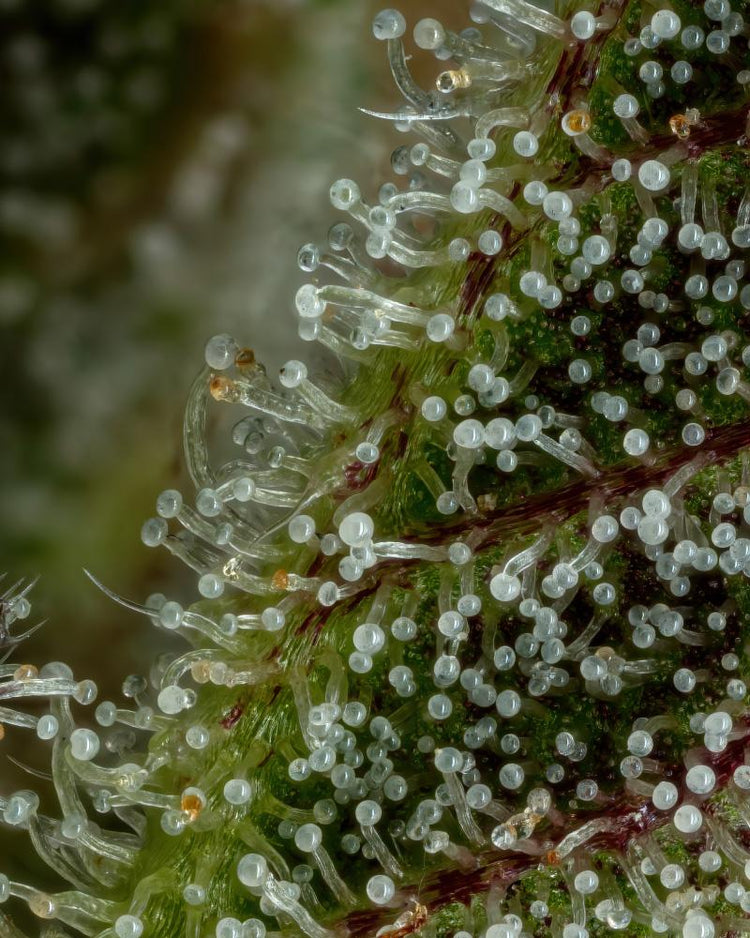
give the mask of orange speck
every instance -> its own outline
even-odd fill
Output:
[[[0,740],[4,739],[5,734],[5,730],[4,725],[0,723]]]
[[[209,387],[210,391],[213,398],[218,401],[224,401],[230,399],[234,386],[234,382],[230,379],[219,375],[212,377]]]
[[[565,133],[571,136],[574,136],[585,133],[592,127],[592,119],[590,113],[584,109],[576,109],[566,113],[562,119],[562,128]]]
[[[477,503],[478,509],[482,512],[488,512],[494,510],[497,506],[497,495],[493,493],[479,495],[477,498]]]
[[[442,72],[436,80],[436,86],[438,90],[444,93],[448,93],[460,89],[464,89],[470,87],[472,83],[471,75],[463,68],[458,70],[450,70]]]
[[[669,126],[672,132],[681,139],[685,139],[690,136],[691,128],[691,122],[684,114],[678,114],[672,116],[669,120]]]
[[[546,862],[550,865],[554,866],[559,865],[561,859],[557,851],[553,849],[547,852],[546,857]]]
[[[198,683],[203,684],[208,682],[210,678],[210,662],[205,660],[200,660],[192,663],[190,669],[192,678]]]
[[[278,569],[272,576],[271,583],[274,589],[283,590],[287,589],[289,582],[289,577],[288,572],[282,569]]]
[[[245,347],[238,351],[234,362],[239,369],[252,367],[256,364],[256,360],[254,352],[251,348]]]
[[[38,677],[38,670],[33,664],[21,664],[16,670],[13,676],[15,680],[20,681],[32,679]]]
[[[192,794],[183,795],[180,802],[181,810],[187,814],[190,822],[194,822],[201,812],[203,807],[203,803],[197,795],[190,793]]]

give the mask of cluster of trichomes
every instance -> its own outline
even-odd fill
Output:
[[[349,217],[330,229],[326,245],[306,244],[297,260],[310,279],[296,294],[301,336],[335,353],[347,380],[313,382],[303,362],[287,362],[276,381],[227,335],[211,339],[185,415],[186,460],[197,491],[193,506],[174,489],[161,494],[141,534],[147,546],[163,545],[196,571],[202,601],[188,609],[161,595],[130,606],[192,647],[155,673],[155,689],[132,675],[122,687],[133,708],[100,702],[86,726],[73,723],[73,703],[90,704],[97,690],[61,664],[5,666],[1,698],[40,698],[49,711],[38,717],[4,708],[1,721],[30,727],[50,743],[61,818],[42,816],[36,795],[19,791],[2,802],[5,822],[28,828],[36,849],[76,888],[54,895],[2,878],[0,898],[20,897],[40,919],[56,919],[91,936],[261,938],[265,935],[518,938],[592,938],[614,932],[699,938],[745,934],[750,910],[750,723],[747,700],[750,595],[749,335],[750,281],[743,283],[750,240],[746,97],[750,76],[745,5],[726,0],[608,3],[596,11],[559,4],[554,13],[527,0],[484,0],[471,10],[474,25],[456,34],[431,18],[415,24],[414,41],[446,64],[428,93],[410,75],[401,13],[384,10],[372,24],[406,103],[389,118],[420,141],[396,149],[392,168],[405,184],[386,183],[370,203],[351,179],[333,183],[330,202]],[[235,456],[216,469],[209,456],[205,420],[211,398],[246,409],[234,427]],[[26,597],[3,599],[5,622],[28,611]]]

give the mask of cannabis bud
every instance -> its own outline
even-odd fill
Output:
[[[100,938],[215,937],[400,938],[596,938],[613,933],[701,938],[747,935],[750,900],[750,719],[747,696],[750,613],[750,319],[747,93],[750,65],[743,3],[606,2],[596,11],[559,4],[555,12],[527,0],[483,0],[471,8],[472,26],[456,34],[432,18],[416,23],[413,41],[442,63],[432,91],[419,88],[410,72],[401,13],[386,9],[372,23],[406,103],[384,117],[419,140],[393,152],[393,170],[406,184],[385,183],[371,203],[349,178],[332,184],[330,202],[345,215],[322,244],[305,244],[297,260],[310,279],[295,294],[301,335],[334,355],[339,371],[313,378],[302,361],[289,361],[275,380],[230,335],[211,338],[185,417],[185,454],[196,497],[163,491],[141,533],[145,545],[165,547],[196,571],[201,600],[188,608],[161,595],[125,605],[185,639],[189,649],[157,671],[155,687],[132,675],[122,688],[132,707],[105,701],[86,717],[96,686],[61,665],[3,667],[2,702],[39,698],[49,709],[39,717],[3,707],[0,717],[50,741],[60,818],[45,815],[32,791],[2,800],[5,823],[27,828],[36,849],[74,889],[53,894],[1,877],[0,899],[21,898],[37,916]],[[213,400],[238,408],[233,454],[217,468],[207,445],[206,413]],[[21,588],[3,596],[5,623],[29,613]]]

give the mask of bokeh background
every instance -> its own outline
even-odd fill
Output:
[[[81,569],[88,566],[111,590],[140,601],[156,588],[185,603],[196,597],[193,578],[164,552],[146,550],[138,535],[160,489],[185,483],[181,473],[181,414],[187,390],[202,361],[203,344],[215,332],[231,332],[273,370],[289,358],[311,353],[297,338],[292,299],[299,282],[295,253],[304,241],[323,238],[334,217],[326,199],[329,181],[342,175],[355,176],[372,199],[389,171],[389,153],[402,139],[385,124],[360,114],[357,106],[393,107],[396,98],[381,45],[372,38],[370,21],[382,4],[359,0],[0,0],[0,398],[0,568],[10,579],[42,575],[34,594],[34,618],[49,621],[14,657],[23,661],[66,660],[80,677],[95,676],[104,699],[116,693],[125,674],[143,669],[163,641],[143,619],[114,605],[86,580]],[[400,5],[412,25],[420,15],[445,13],[446,21],[465,18],[465,5],[410,0]]]

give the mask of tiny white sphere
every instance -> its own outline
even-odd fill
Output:
[[[680,32],[682,24],[679,16],[671,10],[663,9],[658,11],[652,16],[651,23],[651,28],[656,36],[662,39],[669,40],[675,38]]]
[[[647,160],[639,167],[638,174],[638,178],[640,182],[647,190],[657,192],[666,189],[670,182],[670,171],[664,164],[656,160]]]
[[[361,512],[352,512],[343,519],[339,525],[338,533],[343,543],[350,547],[359,547],[363,546],[371,540],[374,533],[374,524],[372,519],[368,514]]]
[[[437,422],[443,419],[447,412],[447,405],[444,399],[438,396],[429,396],[422,401],[421,410],[422,416],[429,422]]]
[[[416,45],[420,48],[425,50],[432,51],[439,49],[445,42],[445,30],[441,23],[436,19],[432,18],[425,18],[418,21],[413,30],[413,37]]]
[[[677,808],[672,819],[675,828],[682,833],[693,833],[700,829],[703,823],[703,819],[702,812],[696,806],[684,804]]]
[[[592,378],[592,369],[590,363],[583,359],[575,359],[568,365],[568,374],[571,381],[575,384],[585,384]]]
[[[545,215],[552,220],[559,221],[569,217],[573,210],[573,204],[571,198],[565,192],[557,191],[552,191],[545,196],[542,205]]]
[[[169,715],[173,715],[181,712],[185,707],[185,691],[177,685],[169,685],[161,690],[157,698],[157,704],[162,712]]]
[[[377,874],[368,880],[366,886],[366,893],[371,902],[377,905],[384,905],[390,902],[395,894],[395,886],[392,879],[388,876],[383,874]]]
[[[373,18],[372,29],[375,38],[382,41],[401,37],[405,33],[406,27],[406,22],[403,15],[397,10],[393,9],[387,9],[380,12]]]
[[[115,920],[114,929],[117,938],[139,938],[143,931],[143,924],[140,918],[136,916],[126,914],[120,916]]]
[[[238,350],[238,346],[232,336],[226,334],[222,334],[211,337],[205,347],[205,356],[206,364],[211,368],[217,371],[228,369],[234,362]]]
[[[640,106],[637,100],[633,95],[627,94],[621,94],[613,101],[613,110],[615,115],[623,119],[627,119],[636,117],[640,110]]]
[[[229,804],[236,805],[246,804],[250,800],[252,792],[250,784],[246,779],[234,778],[226,782],[223,789],[223,794],[225,799]]]
[[[517,598],[520,594],[521,588],[521,582],[519,577],[504,573],[499,573],[492,578],[489,585],[490,591],[494,598],[502,602],[511,602]]]
[[[485,440],[485,432],[483,424],[479,421],[474,419],[469,419],[460,422],[455,426],[453,434],[454,442],[459,446],[470,449],[476,449],[482,446]]]
[[[581,251],[582,255],[587,262],[595,266],[604,264],[610,259],[611,253],[610,245],[606,238],[600,235],[593,235],[586,238],[583,243]]]
[[[438,313],[430,317],[425,327],[425,331],[428,338],[431,342],[440,343],[445,341],[452,335],[455,330],[455,321],[448,313]]]
[[[332,184],[329,191],[330,201],[334,208],[341,210],[347,210],[360,200],[360,189],[355,181],[348,179],[339,179]]]
[[[74,759],[81,761],[88,761],[94,758],[99,751],[100,745],[100,739],[97,733],[91,730],[82,728],[78,728],[73,730],[70,736],[70,752]]]
[[[611,168],[612,175],[615,180],[619,182],[627,181],[632,176],[632,165],[628,159],[621,158],[614,161]]]
[[[624,434],[623,443],[623,448],[626,453],[631,456],[638,456],[642,455],[648,450],[650,443],[649,435],[646,431],[639,429],[631,429]]]
[[[652,793],[652,801],[655,807],[659,810],[669,810],[676,804],[679,796],[678,790],[673,783],[666,781],[660,781],[655,787]]]
[[[477,240],[477,246],[482,253],[488,256],[494,256],[499,253],[503,245],[503,241],[502,237],[497,231],[491,230],[486,230],[480,234]]]
[[[594,35],[596,28],[596,20],[593,14],[588,11],[579,11],[573,15],[570,23],[571,31],[576,38],[582,41],[589,39]]]
[[[322,841],[322,830],[318,824],[310,823],[306,823],[299,826],[294,835],[294,842],[298,849],[305,853],[311,853],[317,850]]]
[[[312,517],[304,514],[300,514],[291,519],[288,524],[288,530],[290,538],[294,543],[301,544],[307,543],[315,534],[316,524]]]
[[[236,917],[227,916],[218,920],[215,927],[215,938],[240,938],[242,931],[242,923]]]
[[[685,780],[687,788],[692,792],[699,794],[707,794],[711,792],[715,786],[716,778],[714,770],[708,765],[699,764],[690,768],[686,774]]]
[[[716,931],[714,922],[703,909],[690,909],[687,913],[687,917],[682,929],[682,938],[715,938]]]
[[[268,869],[267,862],[262,855],[250,853],[243,856],[238,863],[237,870],[237,875],[240,882],[244,885],[250,888],[256,888],[264,884],[268,876]]]
[[[595,892],[599,884],[599,878],[596,872],[592,870],[583,870],[576,874],[574,880],[574,888],[580,894],[585,895],[589,895]]]
[[[36,728],[36,732],[39,739],[44,740],[52,739],[57,735],[59,728],[59,723],[56,717],[51,714],[46,714],[39,718]]]
[[[280,371],[279,380],[282,386],[288,389],[292,389],[297,387],[307,378],[308,372],[307,366],[302,362],[298,360],[290,360],[283,365]]]
[[[470,214],[479,210],[480,206],[480,202],[477,188],[466,181],[461,180],[454,185],[450,194],[450,201],[453,208],[458,212],[462,214]]]
[[[617,520],[611,515],[600,515],[593,523],[591,529],[592,538],[599,543],[609,543],[616,538],[619,528]]]
[[[529,131],[518,131],[513,138],[513,147],[516,153],[520,156],[528,158],[532,157],[537,153],[539,146],[538,138],[534,134]]]
[[[532,180],[524,186],[523,193],[524,198],[528,204],[536,206],[542,205],[544,199],[548,193],[548,189],[545,183],[540,180]]]

